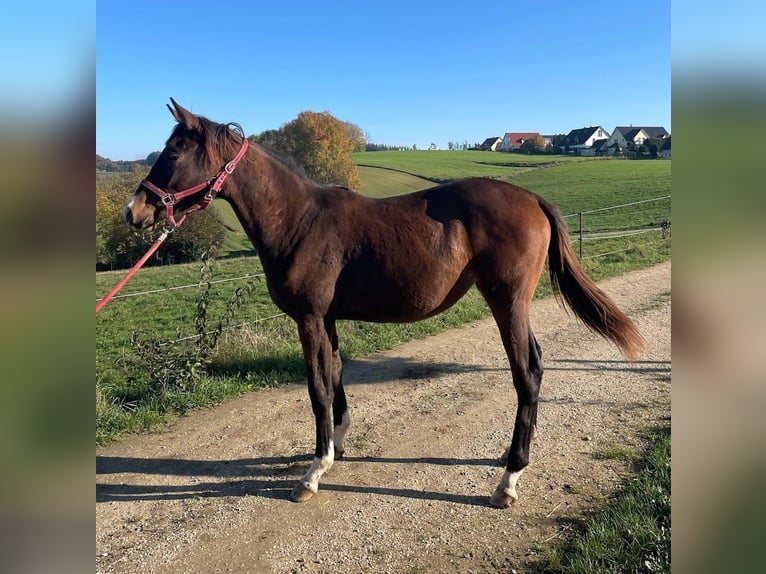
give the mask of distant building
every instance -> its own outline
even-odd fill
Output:
[[[610,136],[609,132],[605,130],[600,126],[591,126],[577,129],[570,131],[561,143],[561,151],[568,152],[572,152],[578,155],[595,155],[595,150],[600,149]],[[601,140],[605,141],[600,144],[594,149],[594,145]]]
[[[543,137],[537,132],[507,132],[504,136],[500,145],[497,151],[504,151],[508,152],[520,149],[527,140],[533,139],[539,137]]]
[[[633,154],[648,138],[665,139],[671,136],[664,127],[648,126],[617,126],[612,133],[607,142],[605,148],[607,155],[623,155],[626,153]]]
[[[480,145],[479,149],[486,151],[496,151],[502,140],[500,137],[491,137],[484,140],[484,142]]]

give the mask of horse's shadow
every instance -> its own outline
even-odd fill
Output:
[[[253,496],[265,498],[287,500],[295,482],[308,467],[311,462],[311,455],[294,455],[290,456],[208,461],[161,458],[146,458],[103,456],[96,456],[96,475],[103,475],[123,473],[191,477],[189,483],[180,485],[166,484],[135,484],[96,482],[96,503],[119,502]],[[474,506],[486,505],[486,497],[452,493],[370,485],[356,485],[336,484],[324,481],[321,486],[321,490],[338,492],[361,493],[427,500],[436,500]],[[344,457],[335,464],[340,466],[344,462],[392,464],[411,464],[497,466],[497,459],[461,459],[426,457],[402,458],[378,457]]]

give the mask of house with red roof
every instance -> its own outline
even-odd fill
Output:
[[[496,151],[500,151],[511,152],[520,149],[524,142],[531,139],[542,137],[539,132],[509,132],[504,134],[502,141]]]

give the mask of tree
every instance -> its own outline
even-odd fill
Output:
[[[530,138],[524,141],[520,149],[526,153],[539,153],[543,150],[544,144],[543,138],[539,135],[532,138]]]
[[[564,134],[555,134],[551,140],[551,144],[550,149],[551,153],[561,153],[561,149],[562,143],[567,136]]]
[[[348,136],[353,143],[353,152],[364,152],[367,142],[367,138],[361,128],[357,125],[350,122],[344,122]]]
[[[665,141],[663,138],[649,138],[644,141],[644,144],[647,148],[649,152],[650,157],[655,158],[657,157]]]
[[[145,175],[145,171],[141,173],[128,173],[97,181],[96,194],[96,261],[97,269],[117,269],[130,267],[145,253],[151,243],[150,233],[137,233],[129,229],[124,220],[122,210],[125,205]],[[225,231],[224,224],[212,205],[206,210],[190,214],[182,226],[175,230],[163,244],[157,255],[148,261],[146,265],[155,265],[162,262],[169,263],[180,263],[198,260],[204,252],[214,253],[223,240]]]
[[[146,158],[144,162],[146,166],[151,167],[155,164],[161,153],[160,151],[154,151],[149,154]]]
[[[327,111],[319,113],[305,110],[299,114],[297,118],[285,124],[278,130],[270,130],[252,138],[257,142],[291,155],[305,170],[309,177],[322,184],[333,184],[345,186],[355,190],[359,189],[361,183],[357,166],[353,159],[352,154],[357,148],[359,141],[352,139],[349,134],[349,124],[340,121]]]
[[[248,139],[253,142],[262,145],[275,149],[281,149],[281,130],[269,129],[257,135],[251,135]]]

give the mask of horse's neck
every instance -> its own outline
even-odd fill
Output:
[[[296,239],[295,231],[301,227],[300,223],[313,204],[311,200],[311,189],[313,185],[310,181],[291,171],[288,167],[259,149],[248,152],[255,155],[256,161],[243,162],[232,175],[236,183],[231,192],[222,195],[231,205],[244,229],[252,241],[262,259],[277,257],[291,250]]]

